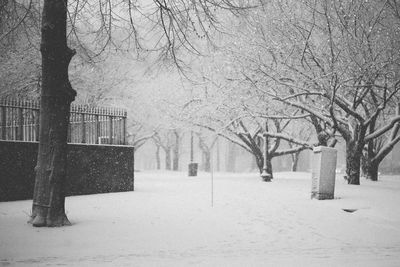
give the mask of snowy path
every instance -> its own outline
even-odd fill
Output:
[[[336,195],[338,199],[322,201],[310,200],[310,185],[309,174],[278,173],[272,183],[264,183],[254,174],[217,174],[214,181],[214,206],[211,208],[210,175],[201,173],[199,177],[189,178],[182,173],[141,172],[136,174],[135,192],[69,197],[66,202],[69,218],[74,225],[72,227],[36,229],[25,223],[32,201],[0,203],[0,266],[228,266],[400,266],[400,177],[387,177],[376,184],[365,180],[361,186],[348,186],[341,178],[337,180]],[[342,208],[358,208],[354,213],[343,212]]]

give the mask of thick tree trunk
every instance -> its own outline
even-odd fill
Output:
[[[378,181],[378,177],[379,163],[373,162],[371,162],[368,166],[366,170],[366,178],[371,180],[374,181]]]
[[[262,156],[255,156],[255,162],[256,162],[260,175],[263,171],[264,163],[264,157]],[[270,158],[267,158],[267,171],[271,176],[271,180],[273,177],[272,159],[272,157],[268,157]]]
[[[67,156],[67,134],[69,119],[70,104],[74,100],[76,93],[71,86],[68,77],[68,67],[74,52],[67,47],[66,36],[66,8],[67,4],[66,0],[45,0],[43,8],[41,49],[42,57],[42,82],[41,97],[40,120],[40,138],[37,162],[35,169],[36,174],[32,209],[31,222],[33,226],[61,226],[70,224],[65,213],[65,187]]]
[[[360,164],[361,172],[361,176],[366,177],[368,172],[368,167],[369,163],[368,156],[366,153],[364,153],[361,155]]]
[[[166,149],[165,150],[165,169],[167,170],[171,170],[171,150],[172,149],[168,148]]]
[[[346,168],[347,180],[348,184],[359,185],[360,183],[360,169],[362,152],[356,147],[355,141],[350,141],[346,143]]]

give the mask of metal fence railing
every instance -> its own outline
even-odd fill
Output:
[[[126,124],[127,112],[123,109],[99,107],[91,107],[84,105],[78,105],[72,104],[70,112],[70,120],[68,132],[68,142],[73,143],[102,144],[111,144],[122,145],[126,144]],[[38,141],[39,137],[39,117],[40,103],[37,101],[16,99],[4,98],[0,99],[0,140]]]

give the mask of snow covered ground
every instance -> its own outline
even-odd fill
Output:
[[[261,182],[257,174],[216,174],[214,178],[214,199],[211,207],[211,180],[209,174],[202,173],[197,177],[187,177],[185,173],[159,172],[140,172],[136,174],[135,192],[117,193],[68,197],[66,203],[69,218],[74,226],[58,228],[34,228],[26,224],[32,201],[0,202],[0,266],[54,266],[58,265],[75,266],[400,266],[400,177],[384,177],[378,182],[362,181],[362,186],[350,186],[341,178],[337,178],[336,199],[320,201],[310,199],[311,182],[309,173],[276,173],[276,178],[270,183]],[[344,212],[344,208],[359,209],[353,213]]]

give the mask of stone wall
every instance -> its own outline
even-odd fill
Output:
[[[91,194],[113,192],[134,191],[134,148],[130,146],[97,145],[69,144],[67,175],[67,195],[74,195]],[[0,141],[0,201],[9,201],[16,200],[31,199],[33,195],[34,179],[35,179],[34,170],[36,163],[38,143],[32,142],[28,142]]]

